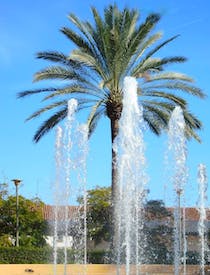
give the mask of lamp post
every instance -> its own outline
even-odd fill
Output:
[[[19,204],[18,189],[19,184],[20,186],[21,180],[19,179],[14,179],[12,180],[16,188],[16,245],[18,248],[19,244]]]

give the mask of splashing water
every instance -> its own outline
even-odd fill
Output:
[[[59,194],[60,194],[61,171],[62,163],[61,158],[62,138],[62,129],[59,125],[56,130],[56,136],[55,155],[56,169],[55,182],[53,190],[54,198],[54,239],[53,252],[54,266],[54,275],[58,274],[57,273],[57,268],[56,270],[57,264],[57,251],[58,231],[58,214],[59,208],[58,210],[60,198]]]
[[[87,248],[86,244],[87,240],[87,234],[86,215],[87,205],[86,176],[86,161],[88,149],[88,130],[86,125],[78,125],[75,118],[75,114],[77,107],[77,102],[74,98],[68,101],[68,109],[67,118],[64,125],[64,130],[59,126],[57,127],[56,136],[56,150],[55,154],[56,170],[56,179],[54,185],[54,224],[54,275],[56,275],[58,240],[58,234],[64,237],[64,275],[67,275],[67,249],[71,244],[75,250],[80,252],[74,254],[74,260],[78,263],[85,264],[82,268],[81,274],[86,275],[86,270],[85,266],[87,262]],[[73,210],[69,214],[70,208],[69,207],[71,199],[75,199],[82,196],[83,201],[81,205]],[[77,179],[77,188],[72,189],[72,178],[76,176],[73,174],[77,174],[76,181]],[[69,235],[73,232],[74,239],[72,245],[70,242]]]
[[[199,204],[198,208],[200,215],[199,223],[198,228],[200,238],[201,248],[201,260],[200,264],[201,268],[201,274],[204,275],[205,275],[205,251],[208,252],[207,239],[207,235],[206,237],[207,231],[206,224],[206,216],[207,196],[207,180],[206,167],[204,164],[200,164],[198,167],[198,173],[199,193]]]
[[[179,267],[181,263],[181,258],[182,250],[184,255],[183,257],[185,262],[186,257],[186,241],[185,232],[182,232],[181,215],[181,195],[183,195],[188,173],[186,165],[186,160],[187,154],[185,132],[185,123],[183,113],[181,108],[178,105],[173,111],[169,122],[168,139],[168,150],[171,155],[172,161],[172,181],[174,192],[175,199],[174,216],[174,261],[175,275],[179,275]],[[184,262],[185,270],[186,274],[186,263]],[[184,211],[183,218],[185,218],[185,209]],[[184,247],[182,247],[182,239],[183,241]],[[185,224],[185,220],[183,220],[183,224]],[[182,227],[185,228],[185,226]]]
[[[113,147],[117,155],[117,160],[116,164],[118,169],[118,198],[116,203],[115,218],[118,227],[117,238],[118,242],[117,246],[117,256],[118,274],[120,274],[120,265],[125,262],[126,266],[126,275],[131,274],[131,264],[136,265],[136,274],[139,274],[143,251],[143,235],[142,231],[143,225],[143,204],[145,196],[145,188],[147,181],[145,170],[145,158],[144,153],[145,147],[143,139],[143,130],[145,126],[143,119],[143,109],[138,105],[137,92],[137,82],[135,78],[129,77],[124,78],[123,99],[123,108],[119,124],[119,133],[114,142]]]
[[[77,232],[75,232],[75,237],[77,238],[77,242],[74,244],[74,248],[78,251],[80,251],[80,253],[76,255],[75,260],[78,263],[84,264],[84,273],[82,274],[86,274],[87,254],[87,185],[86,181],[87,175],[87,166],[86,168],[88,149],[88,128],[86,124],[83,124],[78,127],[77,132],[78,154],[76,160],[77,176],[77,180],[79,188],[79,194],[82,194],[82,202],[79,207],[77,213]]]
[[[73,165],[73,160],[71,160],[72,139],[72,127],[73,123],[75,120],[75,113],[77,108],[78,102],[74,99],[72,99],[68,101],[68,108],[67,119],[65,124],[64,141],[64,151],[65,157],[64,161],[65,165],[65,185],[63,197],[65,206],[65,218],[64,222],[65,226],[65,236],[64,257],[64,274],[66,275],[67,273],[67,253],[68,241],[69,231],[68,233],[70,220],[69,215],[69,209],[70,189],[70,172]]]

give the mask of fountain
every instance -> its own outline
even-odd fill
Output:
[[[62,128],[58,126],[56,130],[56,144],[55,149],[56,153],[55,157],[56,165],[56,171],[54,187],[53,193],[54,195],[54,243],[53,247],[54,271],[54,275],[58,274],[57,273],[57,252],[58,232],[58,216],[60,197],[60,187],[61,177],[61,173],[60,173],[62,165],[61,160],[62,137]]]
[[[146,188],[148,180],[146,173],[145,145],[144,144],[143,133],[146,127],[143,118],[143,108],[138,104],[137,87],[137,82],[135,78],[131,77],[125,77],[123,85],[123,108],[119,124],[119,133],[113,144],[113,150],[115,150],[117,156],[116,163],[118,170],[118,197],[116,204],[114,216],[117,227],[117,236],[116,259],[117,265],[116,270],[116,274],[137,275],[141,274],[142,263],[145,263],[144,252],[146,241],[143,231],[144,221],[144,205],[146,198]],[[67,246],[69,231],[73,232],[76,242],[73,242],[73,248],[80,253],[74,255],[75,262],[83,265],[83,269],[81,269],[79,274],[87,275],[87,211],[86,162],[88,150],[88,130],[86,125],[76,125],[75,118],[75,114],[77,106],[77,100],[71,99],[68,104],[68,114],[64,129],[58,126],[56,137],[56,151],[55,155],[56,163],[56,178],[54,186],[55,201],[55,208],[54,215],[55,219],[54,226],[54,275],[56,275],[58,231],[62,231],[64,235],[66,244],[64,250],[64,275],[67,275]],[[183,206],[183,214],[181,215],[181,196],[183,197],[188,174],[186,163],[186,158],[187,154],[185,132],[185,123],[181,107],[175,107],[169,122],[168,141],[169,146],[168,151],[172,155],[173,176],[172,178],[175,201],[174,214],[174,271],[175,275],[179,275],[182,255],[183,255],[184,274],[186,274],[186,259],[187,245],[185,233],[185,209]],[[69,218],[69,200],[73,193],[82,196],[82,204],[75,213],[71,213],[71,222]],[[205,217],[202,203],[200,209],[201,213],[200,226],[200,231],[202,243],[202,255],[204,255],[204,221]],[[201,190],[205,190],[205,174],[203,166],[200,166],[199,178]],[[80,187],[78,192],[71,187],[71,178],[73,171],[77,171],[75,177]],[[204,196],[200,190],[201,199],[204,204]],[[77,153],[73,150],[75,146]],[[183,217],[183,220],[181,224],[181,216]]]
[[[181,210],[181,195],[183,195],[185,186],[187,179],[187,173],[186,160],[187,152],[186,148],[185,127],[185,123],[183,113],[181,108],[178,106],[173,109],[171,117],[169,121],[168,140],[168,150],[171,155],[172,179],[175,200],[174,207],[174,263],[175,275],[179,275],[179,271],[181,262],[182,253],[183,253],[184,273],[186,275],[186,241],[185,232],[182,231]],[[185,217],[185,210],[183,206],[183,218]],[[185,229],[185,220],[183,219],[183,226]],[[185,246],[183,248],[182,242]]]
[[[206,215],[207,195],[207,181],[206,168],[204,164],[200,164],[198,167],[198,173],[199,193],[199,203],[198,208],[200,215],[199,223],[198,228],[200,238],[201,252],[201,259],[200,263],[201,269],[201,274],[204,275],[205,275],[205,252],[208,252],[207,237],[206,219]]]
[[[59,126],[57,127],[55,152],[56,172],[54,187],[54,268],[54,275],[57,275],[57,251],[58,233],[64,240],[64,275],[67,275],[67,269],[68,257],[67,249],[70,245],[77,253],[74,254],[74,261],[84,265],[84,269],[81,272],[86,275],[85,266],[87,262],[87,238],[86,211],[87,204],[86,195],[86,159],[88,150],[88,146],[87,142],[88,138],[88,130],[86,125],[78,125],[75,119],[75,114],[77,107],[77,102],[74,98],[68,101],[68,112],[66,121],[63,129]],[[71,199],[76,199],[80,196],[82,196],[82,202],[79,207],[75,207],[75,211],[71,211],[71,215],[69,212],[70,211],[69,207]],[[73,233],[75,239],[71,244],[69,239],[70,231]],[[72,191],[72,178],[77,181],[77,188],[75,187]]]
[[[124,79],[123,100],[123,108],[119,124],[119,133],[113,144],[113,148],[117,155],[117,159],[116,164],[119,172],[118,181],[118,199],[116,203],[115,220],[117,224],[118,231],[117,232],[117,263],[118,269],[117,274],[120,274],[120,265],[125,261],[126,269],[126,275],[131,274],[131,264],[136,265],[136,275],[140,274],[140,266],[142,261],[144,240],[142,231],[143,227],[143,205],[145,198],[145,190],[147,179],[145,172],[145,165],[143,133],[145,126],[143,118],[143,109],[138,105],[137,90],[137,81],[131,77],[127,77]]]
[[[142,231],[143,227],[143,204],[145,200],[145,189],[147,181],[147,177],[145,171],[145,164],[143,134],[145,126],[143,119],[143,109],[138,105],[137,90],[137,81],[131,77],[126,77],[124,81],[124,86],[123,93],[124,97],[123,102],[123,109],[120,121],[120,127],[119,134],[114,143],[114,149],[117,153],[117,163],[119,174],[119,196],[115,215],[118,226],[117,269],[117,274],[121,273],[121,266],[125,261],[126,265],[126,275],[131,274],[131,265],[135,265],[136,269],[135,275],[140,274],[140,266],[143,258],[144,238]],[[57,127],[56,148],[56,178],[54,191],[55,193],[55,207],[54,238],[55,242],[54,249],[54,275],[56,275],[57,249],[57,244],[59,225],[59,217],[62,216],[62,207],[60,203],[64,203],[64,221],[63,219],[65,242],[67,243],[69,232],[69,222],[68,211],[69,199],[71,195],[70,184],[70,173],[77,167],[79,170],[77,179],[82,187],[83,201],[83,211],[79,211],[74,218],[76,228],[73,233],[84,231],[83,237],[77,238],[77,246],[73,247],[78,251],[84,251],[84,255],[82,259],[75,254],[75,261],[86,265],[87,261],[87,256],[86,237],[87,233],[86,216],[86,170],[87,144],[87,128],[81,125],[76,132],[82,134],[83,139],[76,138],[77,142],[75,145],[82,156],[73,159],[72,155],[73,145],[72,131],[75,121],[74,117],[77,106],[77,102],[73,99],[68,102],[68,114],[64,129],[63,131],[61,127]],[[64,274],[67,274],[67,245],[65,245],[64,252]],[[81,221],[81,212],[82,213],[84,222],[82,226]]]

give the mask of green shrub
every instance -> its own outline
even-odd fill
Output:
[[[53,248],[49,247],[42,248],[30,247],[23,247],[0,247],[0,264],[42,264],[53,263]],[[109,253],[103,250],[92,250],[88,252],[87,256],[89,264],[90,263],[96,264],[101,263],[101,264],[105,263],[109,263],[108,258],[109,260]],[[75,263],[75,259],[79,252],[76,252],[71,249],[67,249],[67,262],[70,264]],[[58,249],[57,254],[57,263],[60,264],[64,263],[64,249]],[[84,253],[82,251],[81,255]]]
[[[42,248],[30,247],[25,247],[19,246],[21,247],[0,247],[0,264],[42,264],[53,263],[53,248],[49,247]],[[88,253],[89,262],[94,263],[104,263],[104,259],[105,253],[104,251],[92,251]],[[80,252],[76,252],[71,249],[67,249],[67,261],[70,265],[71,264],[75,262],[76,255],[80,254],[78,253]],[[64,249],[58,249],[57,254],[57,263],[60,264],[64,263]]]
[[[201,258],[199,253],[194,251],[188,251],[186,254],[186,262],[187,264],[196,265],[200,263],[200,258]]]
[[[52,249],[47,247],[45,248],[38,248],[18,247],[0,247],[0,263],[13,264],[32,264],[36,263],[37,264],[48,263],[52,261]]]
[[[96,264],[100,264],[109,263],[110,261],[109,252],[102,250],[90,250],[92,251],[88,251],[88,263]]]
[[[11,247],[13,246],[11,236],[8,234],[4,234],[0,236],[0,247]]]

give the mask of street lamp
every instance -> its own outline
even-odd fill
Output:
[[[19,244],[19,204],[18,189],[19,184],[20,186],[21,180],[19,179],[14,179],[12,180],[16,188],[16,245],[18,248]]]

